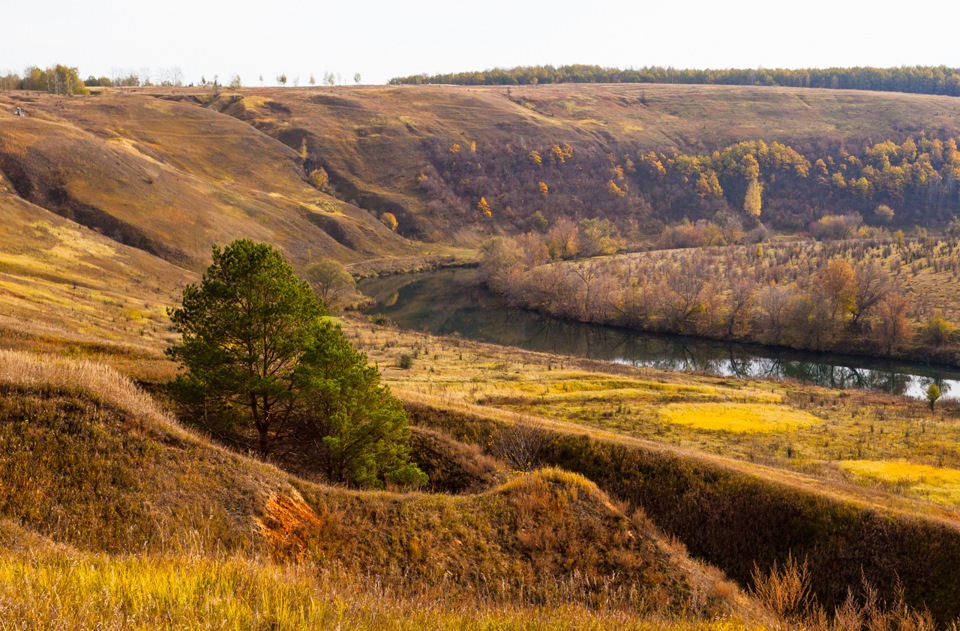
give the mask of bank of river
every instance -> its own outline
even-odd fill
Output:
[[[565,321],[508,305],[482,285],[478,269],[455,269],[363,280],[358,285],[361,291],[376,300],[376,305],[366,312],[383,314],[403,328],[443,335],[459,335],[468,339],[534,350],[676,371],[701,371],[742,378],[792,379],[834,388],[865,388],[922,398],[930,383],[938,383],[945,398],[960,398],[960,370],[886,360],[804,352],[670,335],[651,334],[614,327]]]

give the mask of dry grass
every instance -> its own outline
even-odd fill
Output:
[[[78,361],[44,355],[34,355],[22,352],[0,350],[0,383],[3,388],[43,394],[49,396],[67,393],[89,397],[103,405],[111,406],[129,415],[150,423],[181,438],[193,435],[182,428],[173,416],[159,407],[154,399],[130,380],[109,366],[91,361]]]
[[[403,399],[457,410],[483,409],[484,414],[509,423],[518,415],[570,432],[576,427],[598,431],[597,435],[630,437],[815,476],[829,486],[845,487],[851,482],[860,486],[861,492],[875,499],[875,483],[843,474],[836,466],[848,460],[891,460],[960,470],[960,409],[948,403],[933,413],[921,402],[865,391],[838,391],[786,382],[747,381],[619,366],[397,330],[390,327],[376,326],[350,315],[344,322],[349,336],[380,366],[388,383]],[[690,418],[704,418],[702,410],[762,411],[768,421],[750,426],[751,432],[716,431],[719,423],[731,422],[735,417],[712,421],[711,427],[665,422],[664,412],[682,409],[699,411]],[[956,503],[931,494],[932,511],[955,514]],[[414,357],[411,369],[396,369],[397,359],[402,353]],[[884,493],[916,498],[902,487],[888,486]]]
[[[67,551],[4,554],[0,559],[0,629],[194,629],[395,629],[399,630],[508,629],[705,629],[728,630],[747,628],[743,622],[726,619],[715,620],[639,618],[632,612],[616,607],[597,609],[571,604],[547,606],[457,602],[438,594],[416,598],[384,585],[374,577],[327,570],[310,565],[277,565],[236,557],[223,558],[83,555]]]
[[[0,610],[29,627],[39,620],[54,620],[56,628],[80,628],[92,625],[151,627],[165,614],[168,620],[225,619],[238,626],[273,624],[283,629],[323,623],[359,610],[359,626],[369,626],[366,596],[339,590],[331,600],[329,586],[363,580],[396,596],[400,612],[418,602],[430,617],[413,619],[432,625],[463,617],[462,602],[472,603],[478,620],[518,620],[537,607],[549,617],[555,612],[590,610],[590,616],[636,626],[665,616],[668,621],[749,613],[752,605],[735,588],[688,560],[683,552],[666,546],[640,513],[629,516],[594,485],[578,475],[549,470],[531,473],[479,494],[455,496],[361,492],[331,488],[293,478],[268,465],[226,451],[181,428],[129,380],[97,364],[4,351],[0,361],[0,521],[0,546],[18,553],[0,555]],[[390,604],[369,614],[393,624]],[[264,561],[269,558],[282,564],[275,569]]]
[[[927,499],[947,505],[960,505],[960,470],[898,461],[851,460],[837,464],[841,470],[866,483],[878,482],[898,492]]]

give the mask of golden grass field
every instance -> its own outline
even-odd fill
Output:
[[[929,492],[941,479],[931,479],[925,487],[883,484],[875,478],[858,475],[843,465],[848,461],[869,460],[912,463],[960,472],[960,411],[952,404],[940,405],[934,413],[922,402],[868,391],[839,391],[786,382],[752,381],[659,371],[556,356],[396,330],[349,317],[344,322],[349,336],[380,368],[387,382],[401,398],[443,406],[470,408],[501,419],[526,418],[574,431],[575,426],[599,431],[600,435],[630,437],[810,476],[844,490],[900,505],[898,497],[922,511],[959,518],[958,505],[950,494]],[[397,368],[402,354],[416,356],[411,369]]]
[[[30,627],[50,620],[58,628],[177,628],[200,623],[203,628],[235,628],[249,625],[288,629],[339,623],[346,628],[412,628],[488,624],[498,628],[563,628],[564,615],[581,615],[598,628],[614,624],[643,629],[662,620],[681,629],[699,620],[730,620],[735,627],[766,613],[716,571],[688,558],[680,545],[663,540],[643,514],[614,503],[592,483],[578,475],[552,469],[521,475],[480,493],[463,495],[350,491],[312,483],[213,444],[182,426],[128,379],[100,364],[7,351],[0,353],[1,422],[0,515],[0,620]]]

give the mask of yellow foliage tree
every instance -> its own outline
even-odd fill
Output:
[[[326,191],[329,184],[329,177],[327,172],[322,168],[315,169],[310,172],[309,177],[310,183],[316,188],[321,191]]]
[[[612,179],[607,182],[607,191],[612,195],[619,197],[625,197],[625,191],[620,187]]]
[[[396,231],[398,227],[398,221],[396,217],[393,213],[388,212],[384,212],[381,217],[381,221],[392,231]]]
[[[477,209],[482,213],[487,216],[492,216],[492,211],[488,201],[482,196],[477,205]]]
[[[708,174],[701,173],[696,186],[698,195],[702,198],[722,199],[723,191],[715,172],[712,171]]]
[[[541,181],[538,185],[539,191],[545,198],[548,194],[549,192],[549,188],[548,186],[545,182]]]
[[[747,215],[759,218],[761,214],[762,200],[762,193],[763,187],[757,178],[753,178],[749,181],[744,201],[744,210]]]
[[[542,165],[542,158],[538,152],[532,149],[529,154],[529,158],[534,165],[538,166]]]
[[[451,146],[450,151],[450,153],[454,155],[459,154],[461,150],[461,148],[459,144],[455,143]]]
[[[573,155],[573,150],[571,146],[567,144],[561,145],[554,145],[551,147],[550,154],[552,160],[559,164],[563,163]]]

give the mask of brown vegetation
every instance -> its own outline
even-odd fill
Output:
[[[631,615],[706,616],[749,613],[749,605],[734,589],[662,543],[641,513],[626,514],[586,479],[561,471],[542,471],[519,477],[479,494],[457,496],[355,492],[313,484],[215,446],[180,427],[135,386],[111,370],[91,364],[47,360],[9,352],[0,357],[0,380],[3,384],[0,519],[15,521],[26,534],[13,534],[17,546],[32,545],[36,534],[85,553],[139,554],[148,569],[157,555],[210,559],[226,554],[256,560],[298,561],[323,572],[372,577],[407,597],[469,598],[482,606],[582,606],[594,609],[632,611]],[[491,469],[487,460],[473,456],[480,471]],[[468,462],[461,447],[453,459]]]
[[[930,358],[956,363],[957,348],[950,319],[960,318],[953,290],[960,270],[957,239],[914,238],[906,242],[902,236],[823,243],[810,241],[776,242],[755,246],[659,251],[586,261],[549,264],[530,255],[530,239],[492,241],[486,248],[483,266],[491,286],[511,302],[563,318],[648,330],[757,342],[805,349]]]

